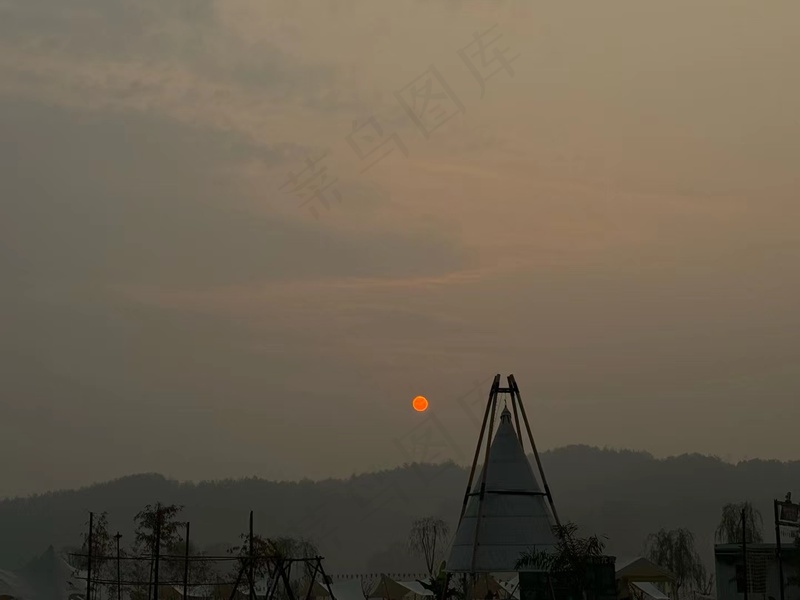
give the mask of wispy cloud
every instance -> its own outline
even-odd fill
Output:
[[[148,426],[136,407],[160,407],[168,416],[198,410],[195,435],[214,440],[214,411],[227,410],[230,427],[215,444],[230,465],[244,452],[236,443],[236,415],[264,414],[264,399],[297,395],[300,414],[265,420],[265,455],[291,455],[286,473],[335,472],[342,454],[313,458],[294,451],[293,418],[327,426],[315,405],[337,406],[343,424],[365,413],[388,429],[404,418],[395,404],[421,389],[447,396],[449,381],[505,369],[541,383],[543,418],[561,419],[565,405],[587,415],[551,429],[549,442],[598,441],[597,424],[606,418],[605,435],[631,446],[631,428],[602,412],[604,402],[639,412],[675,398],[695,395],[707,411],[679,428],[692,449],[725,452],[707,433],[726,404],[750,397],[722,383],[727,369],[735,368],[743,389],[798,390],[798,379],[781,365],[798,351],[793,337],[776,333],[797,329],[797,156],[800,151],[799,87],[794,76],[796,2],[781,0],[768,11],[750,2],[683,0],[647,8],[633,0],[571,7],[562,3],[339,0],[335,2],[234,0],[0,1],[0,268],[5,276],[0,309],[5,316],[0,365],[12,401],[1,404],[0,439],[76,445],[69,428],[106,422],[124,431],[113,440],[127,450],[84,475],[54,460],[50,468],[70,481],[132,470],[156,469],[185,444],[168,422],[146,456],[134,452]],[[433,64],[463,109],[427,136],[396,97]],[[310,158],[323,155],[342,197],[315,221],[281,185]],[[482,87],[458,51],[495,24],[517,61]],[[370,116],[404,145],[369,169],[347,136]],[[753,453],[789,453],[782,437],[771,434],[754,440]],[[80,438],[108,447],[109,432],[86,427]],[[651,451],[680,451],[674,438],[652,441]],[[48,414],[43,432],[29,428],[35,414]],[[35,489],[37,483],[19,474],[20,488]],[[399,458],[388,453],[369,460],[389,463]],[[31,409],[14,412],[17,399]]]

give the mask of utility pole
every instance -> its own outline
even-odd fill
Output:
[[[89,516],[88,548],[87,553],[87,579],[86,596],[87,600],[91,600],[91,587],[92,565],[93,532],[93,513],[90,511]]]
[[[188,588],[189,566],[189,557],[190,543],[189,539],[190,533],[190,524],[187,520],[186,525],[185,557],[184,573],[183,600],[186,600],[188,597]]]
[[[162,510],[161,509],[160,503],[158,503],[156,513],[155,541],[154,552],[154,600],[159,600],[159,560],[160,554]]]
[[[117,574],[117,600],[121,600],[121,578],[120,555],[120,540],[122,536],[118,531],[114,538],[116,542],[116,552]]]
[[[780,587],[780,600],[785,600],[784,593],[784,578],[782,554],[781,536],[780,529],[779,502],[776,498],[774,501],[774,514],[776,543],[776,552],[778,564]]]
[[[253,512],[251,509],[249,519],[249,541],[248,545],[249,561],[249,574],[248,572],[250,587],[250,600],[255,600],[254,577],[254,550],[253,546],[254,540]]]
[[[748,589],[749,585],[748,570],[747,556],[746,543],[747,545],[746,536],[746,509],[743,507],[741,516],[742,528],[742,546],[744,565],[744,600],[748,600]]]

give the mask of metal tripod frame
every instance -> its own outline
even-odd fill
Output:
[[[519,389],[513,374],[507,376],[508,387],[500,387],[501,374],[496,374],[490,390],[466,489],[457,528],[460,526],[466,512],[470,498],[474,496],[478,496],[478,510],[472,556],[472,577],[474,581],[476,555],[486,490],[486,482],[489,469],[489,452],[491,445],[498,399],[499,394],[506,393],[510,395],[516,435],[524,451],[525,446],[520,419],[521,414],[528,440],[534,455],[544,492],[530,492],[533,494],[546,496],[555,522],[560,528],[560,522],[535,442]],[[479,490],[474,493],[473,484],[482,449],[484,454],[483,465]],[[450,577],[448,572],[442,594],[446,595]]]

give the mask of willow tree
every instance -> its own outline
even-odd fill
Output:
[[[747,543],[763,543],[763,520],[761,514],[749,501],[739,503],[730,503],[723,505],[721,519],[715,533],[716,541],[720,543],[741,543],[743,538],[742,517],[744,513],[745,537]]]
[[[645,543],[645,552],[648,559],[672,573],[675,578],[675,593],[680,597],[682,593],[687,596],[696,591],[705,595],[710,594],[713,586],[713,575],[709,574],[701,558],[695,548],[695,542],[693,534],[687,529],[680,528],[672,530],[662,529],[648,536]]]
[[[410,550],[423,558],[429,575],[432,580],[437,577],[436,566],[440,562],[442,552],[449,538],[449,527],[445,521],[432,517],[426,517],[414,521],[409,534],[408,543]]]

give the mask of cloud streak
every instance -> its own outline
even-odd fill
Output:
[[[797,156],[800,151],[799,89],[794,72],[798,8],[787,0],[776,3],[769,14],[748,2],[675,3],[646,9],[630,0],[573,8],[557,2],[339,2],[230,0],[29,2],[8,0],[0,4],[0,267],[3,273],[0,377],[5,383],[0,450],[9,455],[21,446],[42,450],[8,480],[6,493],[33,491],[149,469],[185,478],[253,474],[293,477],[340,474],[401,460],[395,449],[361,439],[350,448],[330,431],[411,429],[407,400],[423,390],[467,447],[476,433],[458,407],[436,403],[485,373],[512,372],[536,388],[536,416],[546,423],[544,446],[578,442],[640,447],[658,454],[694,450],[728,454],[736,436],[750,439],[753,455],[791,456],[791,419],[779,418],[772,431],[747,429],[754,415],[792,413],[787,400],[800,386],[786,358],[797,354]],[[426,138],[394,95],[434,64],[465,110]],[[310,158],[324,155],[343,197],[316,219],[280,186]],[[519,61],[481,88],[457,51],[495,23]],[[346,141],[352,126],[372,116],[405,146],[368,169]],[[681,406],[665,417],[663,437],[642,433],[641,421],[665,406]],[[310,449],[293,431],[312,431],[326,452]],[[731,433],[711,435],[722,421]],[[231,474],[238,460],[249,470]]]

